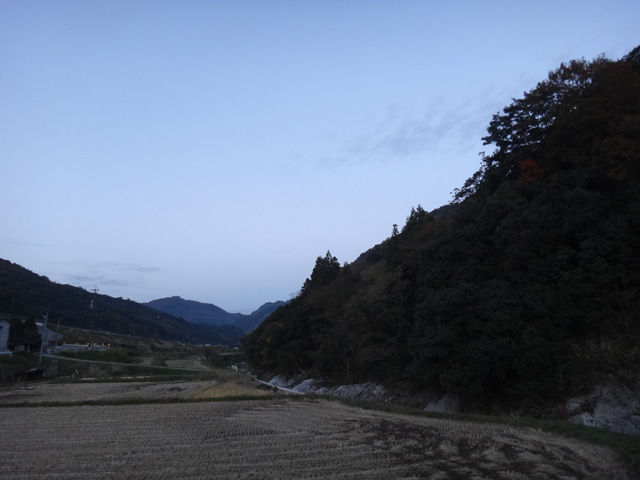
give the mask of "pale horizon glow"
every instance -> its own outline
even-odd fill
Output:
[[[0,256],[55,281],[141,302],[172,296],[214,304],[230,312],[248,313],[267,302],[292,298],[310,274],[316,258],[329,250],[344,264],[389,236],[394,223],[402,226],[413,205],[432,210],[449,202],[453,191],[477,170],[485,130],[492,116],[563,63],[578,58],[621,58],[639,44],[640,4],[636,1],[555,1],[349,2],[108,0],[101,2],[59,1],[0,2],[0,160],[2,167]]]

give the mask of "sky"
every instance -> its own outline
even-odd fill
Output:
[[[452,193],[480,167],[479,152],[494,150],[481,142],[492,116],[538,83],[563,62],[603,55],[617,60],[640,44],[640,2],[636,0],[449,0],[306,0],[209,0],[0,1],[0,256],[54,281],[140,302],[172,296],[214,304],[230,312],[250,313],[266,302],[293,298],[312,271],[316,258],[329,251],[344,264],[390,236],[394,223],[402,227],[412,207],[419,205],[429,211],[450,202]]]

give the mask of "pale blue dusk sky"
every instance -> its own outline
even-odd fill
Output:
[[[342,262],[355,260],[359,254],[388,237],[395,222],[402,226],[412,206],[420,204],[429,211],[449,202],[452,194],[478,167],[483,135],[492,115],[544,79],[549,71],[574,58],[621,57],[639,44],[640,4],[639,0],[408,1],[202,1],[193,0],[1,1],[0,6],[0,165],[2,169],[0,256],[56,281],[142,302],[171,295],[215,304],[231,312],[249,312],[267,301],[286,300],[298,291],[319,256],[330,250]]]

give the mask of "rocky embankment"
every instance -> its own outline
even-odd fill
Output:
[[[306,379],[298,382],[294,379],[280,375],[276,375],[269,381],[264,383],[275,389],[295,394],[307,394],[330,395],[345,398],[357,399],[367,401],[386,401],[390,399],[390,395],[387,391],[384,386],[371,382],[347,385],[333,386],[325,386],[322,380],[314,379]]]
[[[601,428],[620,433],[634,435],[640,434],[640,381],[623,383],[611,378],[605,384],[597,386],[587,395],[571,398],[564,404],[558,405],[557,412],[558,417],[565,418],[574,423]],[[260,382],[273,389],[293,394],[308,394],[329,395],[366,401],[385,402],[401,401],[403,396],[387,389],[383,385],[371,382],[334,386],[326,386],[322,380],[314,379],[299,380],[281,375],[276,375],[269,381]],[[434,396],[425,395],[422,399],[425,411],[448,413],[460,412],[460,402],[452,395]]]
[[[615,432],[632,435],[640,435],[640,375],[634,379],[623,382],[616,378],[612,377],[602,384],[595,387],[591,392],[586,395],[569,399],[564,407],[569,420],[575,423],[602,428]]]

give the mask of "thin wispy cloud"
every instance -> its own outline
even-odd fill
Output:
[[[9,239],[4,239],[0,239],[0,244],[11,246],[25,247],[34,248],[47,248],[52,246],[44,243]]]
[[[454,105],[439,101],[435,101],[421,112],[416,113],[414,108],[409,107],[402,109],[396,108],[388,110],[385,115],[380,117],[376,124],[356,138],[346,142],[342,146],[335,154],[322,159],[323,166],[334,167],[346,164],[361,164],[373,162],[402,162],[420,158],[437,160],[439,155],[461,152],[481,147],[481,138],[485,131],[488,121],[496,108],[496,100],[480,97],[467,99]],[[475,151],[469,154],[474,157],[479,152]]]
[[[136,283],[129,280],[126,281],[122,279],[112,278],[106,275],[81,275],[71,274],[65,276],[66,281],[75,286],[79,286],[88,290],[91,290],[95,288],[99,289],[100,286],[115,286],[119,287],[130,286]]]
[[[112,268],[120,271],[127,272],[153,273],[162,271],[163,269],[153,266],[133,264],[131,263],[104,262],[100,264],[106,268]]]
[[[134,264],[130,263],[106,262],[79,262],[81,263],[72,269],[81,271],[78,273],[69,273],[63,275],[65,280],[73,285],[80,286],[87,289],[112,287],[120,289],[125,289],[141,285],[147,280],[149,275],[163,271],[162,269],[154,266]]]

